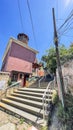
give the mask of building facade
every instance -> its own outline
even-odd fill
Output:
[[[17,38],[18,38],[17,40],[13,38],[10,38],[9,42],[8,43],[7,47],[4,54],[3,59],[1,71],[8,72],[10,72],[10,76],[12,81],[17,81],[21,79],[22,81],[22,86],[25,86],[26,82],[26,79],[30,76],[28,75],[32,74],[33,65],[31,65],[35,62],[36,56],[36,54],[39,52],[33,49],[28,46],[28,41],[29,39],[27,35],[25,34],[19,34]]]

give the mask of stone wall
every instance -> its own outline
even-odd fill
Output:
[[[73,89],[73,60],[70,61],[65,63],[62,67],[62,71],[64,83],[64,87],[66,94],[68,90],[71,90],[72,93]],[[57,77],[57,81],[58,87],[59,97],[61,97],[60,83],[58,72],[58,70],[56,71]]]
[[[4,87],[7,87],[8,81],[9,80],[10,73],[7,72],[2,72],[2,71],[0,71],[0,88],[2,88],[2,84]],[[4,85],[3,84],[4,84]]]

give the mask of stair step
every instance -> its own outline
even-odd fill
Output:
[[[0,105],[0,110],[1,108],[1,107],[16,114],[19,115],[21,116],[19,117],[23,117],[25,119],[34,123],[38,123],[38,125],[41,119],[42,121],[42,119],[41,117],[39,121],[38,118],[38,117],[29,113],[22,110],[16,108],[7,104],[5,104],[1,102]],[[16,115],[15,114],[15,116],[16,116]]]
[[[12,114],[19,115],[17,116],[22,117],[29,121],[34,123],[38,123],[38,124],[43,122],[43,103],[42,99],[43,101],[43,96],[46,90],[46,89],[42,87],[46,85],[43,83],[41,84],[42,88],[32,88],[34,87],[28,88],[18,88],[13,91],[9,96],[7,93],[7,97],[3,98],[2,99],[0,104],[0,108],[1,110],[3,109],[9,112],[12,112]],[[49,89],[46,94],[46,103],[45,108],[48,104],[48,102],[52,100],[52,98],[53,90],[51,89]],[[47,114],[46,112],[46,116],[47,118]]]
[[[17,108],[21,110],[23,110],[29,113],[33,114],[37,116],[37,115],[41,117],[42,119],[43,115],[43,110],[35,107],[33,106],[28,105],[14,101],[13,101],[9,99],[4,98],[3,97],[2,102],[8,104]]]
[[[11,95],[17,97],[19,97],[32,100],[42,102],[42,97],[33,96],[29,95],[25,95],[16,93],[12,93]],[[50,99],[46,99],[46,101],[50,100],[49,101],[52,99],[50,97]]]
[[[36,102],[32,100],[28,99],[24,99],[17,97],[11,96],[7,96],[7,100],[8,99],[19,102],[29,105],[34,106],[40,108],[42,108],[42,102],[40,102],[36,101]]]
[[[43,80],[40,84],[40,86],[41,90],[42,88],[46,88],[48,86],[49,82],[45,82]],[[39,90],[39,82],[35,82],[37,83],[34,83],[28,87],[32,88],[38,88]]]
[[[40,94],[36,92],[32,92],[22,91],[16,91],[15,89],[14,93],[20,93],[21,94],[30,95],[34,96],[34,95],[39,97],[43,97],[43,94],[45,93],[40,93]],[[53,94],[49,94],[49,97],[53,96],[51,95]]]
[[[32,92],[43,93],[44,93],[46,89],[42,89],[30,88],[18,88],[19,91],[27,91],[30,92],[28,91]],[[52,95],[53,91],[54,90],[49,89],[47,92],[47,93],[51,93]]]

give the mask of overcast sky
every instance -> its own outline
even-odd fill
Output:
[[[73,0],[29,0],[30,7],[32,16],[34,29],[35,35],[36,40],[34,40],[33,34],[30,17],[28,8],[27,4],[27,0],[19,0],[21,13],[22,17],[23,27],[22,29],[21,23],[19,11],[18,4],[18,0],[0,0],[0,69],[1,67],[2,61],[2,57],[4,53],[6,47],[9,39],[11,37],[17,38],[17,34],[22,32],[28,35],[29,37],[29,46],[39,51],[39,53],[37,56],[38,59],[40,60],[42,56],[43,55],[44,55],[46,50],[50,48],[49,47],[54,45],[53,40],[53,26],[52,11],[53,6],[55,10],[56,19],[56,22],[57,30],[64,21],[70,13],[73,8]],[[65,35],[67,36],[61,36],[59,45],[60,44],[64,43],[67,48],[73,41],[73,33],[71,29],[69,33],[68,31]]]

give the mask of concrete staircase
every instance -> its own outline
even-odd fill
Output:
[[[43,122],[43,108],[42,97],[44,93],[45,89],[44,88],[40,89],[42,88],[19,88],[15,90],[13,91],[15,92],[11,92],[13,93],[7,95],[6,97],[1,99],[0,105],[0,109],[16,116],[20,118],[21,117],[25,119],[27,121],[29,121],[36,124],[42,124]],[[48,98],[46,98],[46,102],[48,102],[48,99],[49,101],[51,100],[53,91],[49,89],[47,93],[49,96],[49,100]]]

